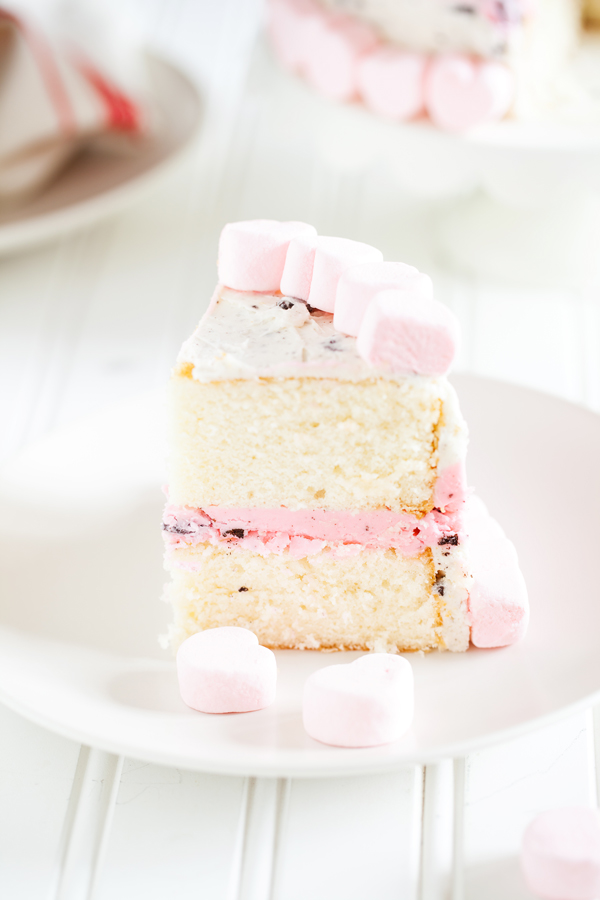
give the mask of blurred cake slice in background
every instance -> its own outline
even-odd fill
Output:
[[[249,627],[264,645],[276,648],[463,651],[480,633],[482,647],[510,644],[525,633],[528,599],[513,549],[500,530],[479,528],[478,522],[491,521],[484,510],[471,517],[481,537],[471,560],[465,513],[469,502],[465,476],[467,433],[454,390],[446,377],[458,340],[457,323],[447,308],[433,299],[431,281],[411,266],[383,261],[377,249],[355,241],[319,236],[309,225],[261,221],[225,226],[219,248],[219,284],[204,319],[182,348],[170,385],[170,456],[168,498],[163,525],[171,582],[166,592],[174,610],[173,646],[198,630],[225,625]],[[498,557],[511,574],[496,584],[492,562]]]
[[[463,3],[435,0],[369,0],[357,4],[351,0],[269,0],[269,28],[272,45],[282,65],[305,78],[318,91],[333,100],[361,100],[375,113],[400,121],[427,116],[438,128],[458,132],[506,117],[529,118],[544,115],[578,95],[580,88],[569,67],[584,30],[597,25],[600,20],[599,0],[469,0]]]

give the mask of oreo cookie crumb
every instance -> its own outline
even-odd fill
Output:
[[[167,523],[163,523],[162,527],[164,531],[171,533],[183,535],[187,535],[193,533],[192,529],[187,529],[183,527],[175,525],[168,525]]]
[[[309,313],[311,314],[314,312],[318,311],[317,308],[314,307],[307,303],[306,302],[306,306]]]
[[[457,534],[448,535],[443,537],[439,539],[438,544],[440,546],[446,545],[450,545],[457,546],[459,543],[459,539]]]
[[[243,586],[238,589],[238,592],[248,592],[249,589],[247,587]]]
[[[294,305],[293,301],[292,301],[288,299],[284,299],[278,303],[278,306],[284,310],[288,310],[292,308]]]
[[[224,537],[230,535],[235,537],[241,539],[245,537],[245,533],[244,529],[240,528],[235,528],[224,532],[223,535]]]

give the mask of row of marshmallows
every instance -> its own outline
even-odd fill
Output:
[[[271,220],[257,220],[227,224],[221,233],[218,266],[220,283],[234,290],[254,292],[277,292],[306,302],[311,307],[334,314],[333,324],[339,331],[357,337],[357,351],[368,364],[387,368],[398,374],[442,375],[448,371],[456,352],[459,334],[458,321],[444,305],[434,300],[431,280],[412,266],[397,262],[384,262],[382,253],[370,245],[343,238],[318,236],[314,227],[300,222],[279,222]]]
[[[515,88],[513,73],[502,63],[474,58],[464,54],[428,54],[403,50],[381,40],[369,26],[346,16],[333,14],[320,7],[316,0],[270,0],[269,32],[274,49],[283,66],[301,75],[320,93],[334,101],[349,101],[360,98],[376,114],[400,121],[412,119],[427,113],[434,124],[445,130],[459,132],[480,124],[502,119],[512,107]]]
[[[327,666],[316,671],[305,682],[303,698],[303,718],[305,729],[310,736],[324,743],[344,747],[364,747],[390,743],[400,738],[411,726],[414,707],[414,686],[412,668],[408,661],[402,657],[384,653],[371,653],[348,664]],[[260,645],[255,634],[246,628],[223,626],[194,634],[183,642],[177,653],[177,671],[181,696],[187,705],[201,712],[219,714],[256,711],[270,706],[276,698],[277,668],[275,655],[271,650]]]

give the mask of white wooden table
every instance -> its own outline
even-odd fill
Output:
[[[182,339],[193,329],[214,287],[217,237],[225,221],[264,217],[309,220],[321,231],[374,242],[389,257],[412,262],[433,275],[437,294],[459,315],[465,335],[458,368],[546,390],[600,411],[600,298],[590,293],[523,289],[463,279],[439,268],[431,235],[436,210],[402,197],[382,172],[345,173],[270,134],[252,54],[260,17],[259,0],[130,1],[126,6],[155,44],[184,63],[202,81],[207,104],[203,136],[194,154],[163,186],[125,215],[35,252],[0,261],[0,454],[3,459],[50,430],[123,397],[163,386]],[[597,802],[592,714],[583,714],[455,764],[459,838],[453,848],[452,761],[428,769],[337,780],[254,780],[192,773],[111,756],[52,735],[0,706],[0,895],[15,900],[88,900],[155,898],[234,900],[436,900],[518,900],[529,896],[519,879],[517,855],[523,828],[536,812],[552,806]]]

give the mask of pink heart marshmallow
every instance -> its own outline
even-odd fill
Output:
[[[303,67],[307,52],[307,43],[310,39],[310,33],[315,23],[319,23],[324,20],[325,15],[323,11],[314,0],[271,0],[268,4],[268,29],[272,44],[279,60],[284,67],[293,71],[300,71]]]
[[[402,374],[443,375],[447,372],[454,358],[458,343],[459,331],[458,322],[448,308],[434,300],[426,300],[408,290],[396,290],[384,290],[375,296],[368,306],[361,324],[356,344],[357,351],[368,364],[389,368],[394,373]]]
[[[485,506],[478,497],[470,497],[464,507],[463,526],[467,536],[466,549],[473,575],[473,582],[469,592],[469,612],[471,623],[471,641],[476,647],[487,648],[511,645],[523,637],[527,629],[529,614],[527,588],[519,567],[516,550],[499,525],[489,514]]]
[[[526,883],[533,893],[549,900],[594,900],[600,896],[600,814],[596,809],[584,807],[572,807],[544,811],[538,815],[526,828],[523,838],[521,854],[521,864]]]
[[[419,53],[403,51],[390,46],[386,46],[376,49],[359,60],[357,72],[357,81],[359,94],[367,106],[375,113],[396,120],[404,121],[415,117],[424,111],[425,89],[425,78],[429,57]]]
[[[425,86],[425,104],[431,120],[440,128],[457,132],[466,130],[476,125],[502,119],[510,109],[514,96],[514,79],[510,70],[499,62],[480,62],[465,56],[436,56],[429,66]]]
[[[312,277],[317,240],[317,236],[307,235],[293,239],[290,243],[287,252],[280,285],[281,294],[308,301]]]
[[[382,653],[373,653],[361,657],[350,664],[333,665],[317,670],[306,680],[303,698],[303,716],[304,728],[311,737],[325,744],[344,747],[366,747],[389,743],[398,740],[411,726],[414,710],[414,682],[411,664],[403,657]]]
[[[357,80],[358,66],[360,59],[377,45],[378,39],[373,30],[365,24],[343,16],[328,16],[322,20],[311,23],[310,31],[306,31],[306,44],[303,68],[307,81],[320,93],[329,99],[336,101],[351,101],[357,94]]]
[[[377,249],[364,243],[347,239],[335,237],[318,237],[316,242],[308,302],[311,306],[330,313],[334,312],[336,294],[338,283],[343,272],[355,265],[370,263],[379,263],[383,261],[383,254]]]
[[[205,713],[224,713],[245,712],[263,709],[275,701],[277,673],[275,657],[273,651],[259,645],[256,635],[244,628],[228,626],[205,630],[191,636],[182,643],[178,651],[176,661],[180,692],[185,703],[192,708]]]
[[[374,296],[384,290],[394,288],[409,290],[427,299],[433,299],[433,288],[431,280],[427,275],[421,274],[415,267],[399,262],[380,262],[353,266],[342,273],[338,283],[335,301],[334,324],[335,328],[349,335],[357,336],[367,307]]]
[[[255,220],[228,224],[222,230],[219,243],[218,263],[219,283],[235,290],[263,292],[279,291],[288,245],[293,238],[301,236],[316,235],[314,227],[301,222],[282,222],[271,220]]]

